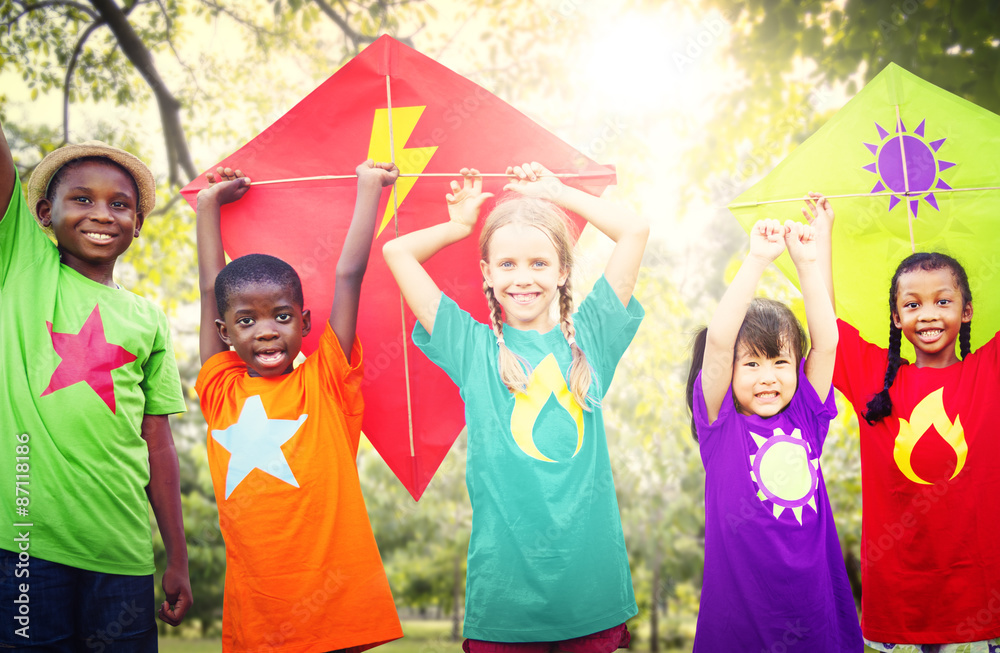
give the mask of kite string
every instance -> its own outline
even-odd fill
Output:
[[[876,193],[856,193],[823,195],[828,199],[868,197],[875,198],[901,195],[918,197],[924,195],[925,191],[909,193],[903,193],[891,191],[884,191]],[[793,198],[784,198],[754,202],[747,202],[729,205],[729,208],[737,209],[754,207],[773,204],[804,201],[806,197],[795,197]],[[934,194],[942,194],[962,192],[989,191],[1000,190],[1000,186],[989,186],[985,187],[956,188],[944,189],[934,189]]]
[[[352,179],[357,178],[357,174],[347,174],[345,175],[326,175],[258,181],[252,181],[251,186],[298,182]],[[400,174],[399,178],[408,177],[416,178],[423,177],[439,177],[458,178],[462,176],[458,171],[454,173],[416,173]],[[562,178],[599,177],[608,177],[606,173],[581,174],[575,173],[554,173],[540,176],[550,176]],[[479,173],[479,177],[508,177],[507,173]]]
[[[400,311],[403,339],[403,355],[405,388],[407,409],[408,429],[410,455],[414,465],[414,475],[413,482],[417,482],[415,465],[416,466],[410,380],[407,339],[406,334],[405,303],[401,290],[400,293]],[[392,114],[392,105],[390,75],[386,75],[387,113],[388,117],[390,160],[395,165],[395,147]],[[394,180],[392,194],[394,212],[393,217],[395,236],[399,238],[398,207],[398,198],[396,190],[396,183]]]
[[[904,192],[906,197],[909,197],[910,190],[908,178],[907,161],[905,157],[905,141],[903,137],[903,126],[901,120],[900,109],[898,103],[895,106],[897,134],[900,146],[901,161],[904,183]],[[907,215],[909,232],[911,244],[911,253],[916,253],[915,240],[913,230],[913,223],[914,219],[913,210],[909,200],[903,200],[907,208]]]

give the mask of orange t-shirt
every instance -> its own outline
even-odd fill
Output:
[[[352,349],[353,367],[347,359],[328,324],[317,351],[291,373],[272,380],[248,376],[246,365],[235,352],[219,353],[206,362],[195,385],[209,429],[207,451],[227,558],[223,621],[223,650],[307,653],[347,648],[362,650],[403,636],[360,488],[356,459],[363,410],[361,348],[357,339]]]

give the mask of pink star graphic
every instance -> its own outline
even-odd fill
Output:
[[[40,396],[44,396],[82,381],[87,383],[115,414],[116,407],[114,387],[111,371],[136,360],[136,356],[120,346],[107,342],[98,306],[96,306],[77,334],[58,333],[54,332],[52,323],[47,322],[54,349],[61,359],[59,364],[53,373],[48,386]]]

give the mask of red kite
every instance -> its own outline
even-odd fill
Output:
[[[353,209],[356,187],[352,172],[365,158],[396,162],[402,174],[393,191],[384,193],[373,251],[362,289],[358,331],[365,350],[365,415],[362,430],[415,500],[419,499],[464,424],[464,408],[455,384],[407,340],[415,319],[404,303],[379,251],[387,239],[448,219],[444,197],[461,167],[475,167],[486,173],[502,173],[508,165],[538,160],[555,173],[570,175],[565,183],[599,196],[615,180],[614,169],[595,163],[486,90],[386,35],[377,40],[257,137],[217,165],[239,167],[255,182],[281,180],[285,182],[256,186],[240,201],[223,207],[221,224],[224,247],[230,258],[254,252],[270,253],[292,263],[302,279],[306,304],[317,317],[329,314],[335,286],[334,270]],[[489,322],[475,237],[469,237],[426,265],[442,290],[479,320]],[[181,190],[193,208],[198,190],[207,185],[204,173]],[[500,176],[487,178],[483,189],[499,194],[506,180]],[[321,330],[315,330],[303,343],[305,353],[314,351]],[[321,175],[342,178],[302,179]]]

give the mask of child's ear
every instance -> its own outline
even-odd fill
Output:
[[[566,269],[561,271],[558,283],[558,286],[561,287],[565,285],[567,281],[570,274],[570,270]]]
[[[891,318],[892,324],[898,329],[902,329],[902,325],[898,313],[892,311]]]
[[[483,276],[488,286],[492,288],[493,284],[489,271],[490,270],[488,262],[484,260],[480,260],[480,265]]]
[[[971,322],[973,314],[973,307],[971,302],[967,302],[963,310],[961,322],[966,323]]]
[[[51,226],[51,215],[52,203],[46,198],[41,198],[36,204],[36,213],[43,227],[47,227]]]
[[[220,319],[215,319],[215,324],[218,331],[219,336],[222,342],[228,346],[233,346],[230,338],[228,335],[228,330],[224,320]]]
[[[144,214],[137,212],[136,215],[136,221],[134,231],[133,238],[138,238],[140,234],[141,229],[144,224]]]
[[[311,329],[311,314],[309,309],[302,309],[302,336],[305,337],[310,333]]]

